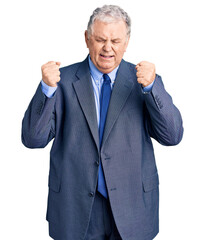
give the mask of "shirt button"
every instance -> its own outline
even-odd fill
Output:
[[[92,193],[91,191],[89,194],[90,197],[93,197],[94,195],[93,191]]]

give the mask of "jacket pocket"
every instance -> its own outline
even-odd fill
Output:
[[[49,189],[50,189],[55,192],[59,192],[60,190],[60,181],[57,177],[53,175],[49,175],[49,179],[48,183]]]
[[[143,179],[143,188],[144,192],[148,192],[151,191],[159,186],[159,180],[158,173],[155,174],[150,177]]]
[[[143,180],[143,197],[144,205],[147,210],[147,213],[150,218],[150,219],[154,219],[158,211],[159,201],[159,187],[158,189],[159,184],[159,180],[158,173],[155,173],[155,174]]]

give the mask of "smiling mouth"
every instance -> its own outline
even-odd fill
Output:
[[[110,59],[114,57],[113,55],[109,55],[109,56],[101,54],[100,55],[101,57],[105,59]]]

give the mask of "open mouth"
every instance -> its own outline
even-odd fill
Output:
[[[106,55],[100,54],[101,57],[105,59],[111,59],[115,56],[111,55]]]

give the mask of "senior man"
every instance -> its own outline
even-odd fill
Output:
[[[60,62],[51,61],[42,66],[42,80],[25,114],[22,125],[22,141],[25,146],[31,148],[43,148],[54,138],[50,156],[49,189],[47,217],[49,224],[49,235],[56,240],[120,240],[151,240],[158,234],[159,189],[158,188],[159,182],[151,138],[155,139],[163,145],[176,145],[181,141],[183,133],[182,120],[179,110],[174,106],[171,97],[165,90],[160,76],[156,74],[154,64],[147,62],[140,62],[136,66],[123,60],[123,55],[127,48],[130,36],[130,19],[126,12],[117,6],[107,5],[95,10],[90,18],[85,36],[85,40],[90,53],[84,61],[59,69]]]

